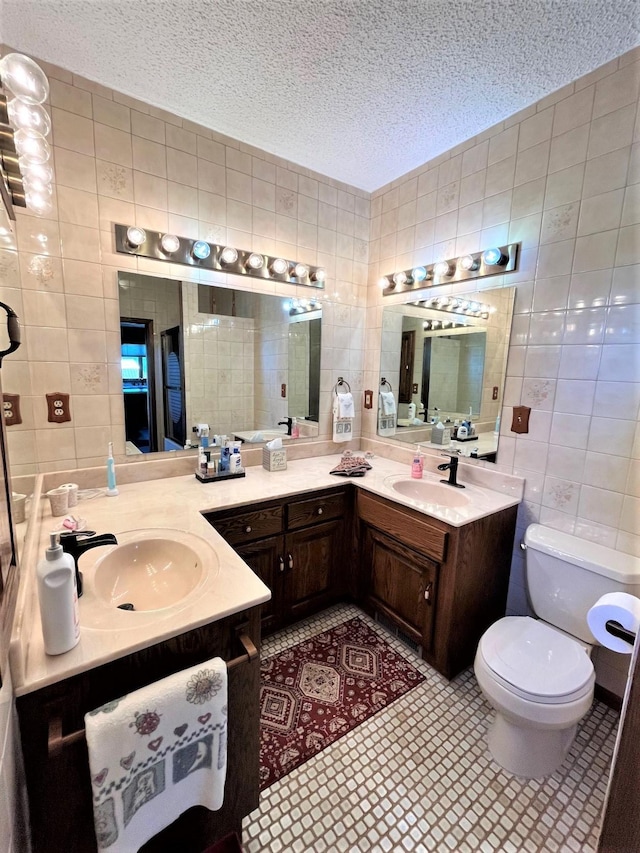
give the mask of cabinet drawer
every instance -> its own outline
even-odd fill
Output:
[[[279,506],[271,506],[249,511],[245,511],[218,517],[208,514],[207,519],[212,525],[225,539],[230,545],[238,545],[280,533],[283,525],[283,508]]]
[[[425,517],[372,496],[362,491],[358,496],[357,501],[359,518],[371,525],[438,562],[444,562],[449,533],[428,522]]]
[[[295,529],[343,516],[345,509],[345,492],[336,493],[293,502],[288,505],[287,529]]]

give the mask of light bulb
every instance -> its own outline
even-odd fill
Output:
[[[211,252],[211,248],[208,242],[198,240],[194,243],[192,249],[192,253],[194,257],[200,260],[205,260],[210,256]]]
[[[434,267],[434,274],[439,277],[447,276],[451,275],[453,271],[451,266],[448,261],[441,261],[436,263]]]
[[[128,244],[133,248],[137,248],[143,244],[146,240],[146,234],[145,230],[136,226],[132,226],[127,229],[126,236]]]
[[[236,249],[232,247],[225,247],[222,251],[220,255],[220,262],[228,265],[236,263],[238,259],[238,253]]]
[[[246,263],[246,267],[253,270],[257,270],[261,269],[264,265],[264,258],[262,254],[256,253],[251,253],[247,259]]]
[[[161,247],[163,251],[167,254],[172,254],[179,250],[180,244],[180,240],[176,235],[170,234],[164,234],[161,239]]]
[[[323,268],[317,268],[311,275],[312,280],[318,282],[324,282],[326,279],[326,270]]]
[[[305,278],[308,274],[309,271],[307,265],[300,263],[296,263],[294,270],[294,274],[296,278],[301,279]]]
[[[491,248],[486,250],[485,250],[482,257],[485,264],[491,266],[504,264],[506,262],[507,258],[499,248]]]
[[[25,175],[22,180],[25,192],[33,192],[48,196],[52,196],[52,187],[51,183],[30,175]]]
[[[29,105],[15,98],[8,102],[7,107],[7,111],[10,122],[16,130],[21,129],[29,129],[34,130],[40,133],[44,136],[48,135],[51,129],[51,121],[48,113],[45,108],[40,105]]]
[[[53,171],[51,165],[47,162],[42,164],[25,164],[21,170],[24,177],[34,178],[43,183],[50,183],[53,179]]]
[[[412,276],[414,281],[419,282],[424,281],[427,277],[427,272],[424,266],[419,266],[414,268],[412,272]]]
[[[474,271],[478,269],[479,265],[479,261],[471,255],[466,255],[460,259],[460,266],[463,270],[468,271]]]
[[[51,197],[43,193],[35,192],[25,192],[25,200],[28,208],[32,210],[37,214],[41,215],[45,215],[51,212],[53,208]]]
[[[388,287],[395,287],[394,283],[390,282],[389,277],[383,276],[378,279],[378,284],[381,289],[385,289]]]
[[[31,165],[29,164],[38,165],[46,163],[50,157],[50,146],[42,134],[34,130],[28,129],[19,129],[14,136],[14,140],[16,151],[19,157],[20,164]]]
[[[288,261],[282,258],[276,258],[272,261],[270,269],[272,273],[279,275],[284,275],[288,270],[289,266]]]
[[[49,96],[49,84],[46,76],[42,69],[35,62],[25,55],[15,53],[11,53],[4,56],[0,61],[0,78],[3,88],[7,90],[20,100],[28,104],[42,104]]]
[[[402,271],[394,274],[393,279],[395,285],[400,286],[404,285],[407,281],[407,276],[405,272]]]

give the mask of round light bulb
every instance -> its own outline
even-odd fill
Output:
[[[46,163],[50,158],[50,146],[42,134],[34,130],[28,129],[19,129],[14,136],[14,140],[16,151],[19,157],[20,165],[38,165]]]
[[[49,82],[43,70],[35,62],[25,55],[15,53],[11,53],[4,56],[0,61],[0,77],[3,88],[12,93],[16,98],[28,104],[42,104],[49,96]]]
[[[389,278],[385,276],[381,276],[378,281],[378,284],[381,289],[385,289],[390,286],[392,287],[396,286],[391,282],[390,282]]]
[[[211,248],[208,242],[202,241],[196,241],[193,245],[192,249],[192,253],[194,257],[200,260],[205,260],[210,256],[211,252]]]
[[[144,229],[136,226],[132,226],[127,229],[126,235],[128,244],[136,249],[146,241],[146,233]]]
[[[232,247],[225,247],[222,251],[220,255],[220,261],[225,264],[233,264],[237,262],[238,258],[238,253],[236,249]]]
[[[25,175],[22,180],[25,192],[32,192],[41,194],[45,196],[52,196],[52,186],[50,182],[41,180],[37,176]]]
[[[48,112],[40,105],[29,105],[15,98],[8,102],[7,107],[7,111],[10,122],[16,130],[21,129],[27,129],[34,130],[40,133],[44,136],[48,135],[51,129],[51,121]]]
[[[427,272],[424,266],[419,266],[414,268],[412,272],[412,276],[414,281],[419,282],[426,280],[427,276]]]
[[[323,268],[318,268],[313,272],[311,276],[312,280],[319,282],[324,282],[326,279],[326,270]]]
[[[53,179],[53,169],[49,163],[44,163],[42,164],[25,164],[24,168],[21,170],[24,177],[34,178],[43,183],[50,183]]]
[[[53,208],[51,197],[47,194],[36,192],[25,192],[25,200],[28,208],[40,215],[45,215],[51,212]]]
[[[264,258],[262,254],[256,253],[251,253],[248,258],[246,264],[247,267],[253,270],[261,269],[264,265]]]
[[[400,286],[404,285],[407,281],[407,276],[405,272],[402,271],[394,274],[393,279],[395,285]]]
[[[434,267],[434,274],[439,277],[447,276],[451,275],[453,271],[449,262],[447,261],[441,261],[436,263]]]
[[[271,271],[275,274],[280,275],[284,275],[288,270],[289,266],[288,261],[282,258],[275,258],[271,265]]]
[[[309,270],[306,265],[301,263],[296,263],[294,270],[294,274],[296,278],[301,279],[305,278],[308,274]]]
[[[463,270],[468,271],[473,271],[478,269],[479,265],[478,260],[471,255],[464,255],[460,260],[460,266]]]
[[[491,248],[484,251],[482,257],[485,264],[490,266],[501,265],[506,261],[506,257],[499,248]]]

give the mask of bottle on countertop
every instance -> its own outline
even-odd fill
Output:
[[[50,547],[46,549],[44,559],[39,562],[36,568],[38,592],[45,652],[50,655],[57,655],[67,652],[77,645],[80,637],[80,631],[74,557],[69,554],[64,553],[57,533],[50,533]]]
[[[297,423],[297,419],[292,417],[291,437],[295,439],[300,437],[300,431],[299,426]]]
[[[411,422],[412,421],[416,418],[416,404],[412,402],[408,404],[408,418]]]
[[[423,456],[420,450],[419,446],[417,446],[412,463],[411,470],[411,477],[415,479],[422,479],[424,466]]]

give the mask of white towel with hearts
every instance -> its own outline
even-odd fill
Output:
[[[200,805],[214,811],[222,807],[226,774],[227,734],[227,669],[223,660],[216,658],[182,671],[104,705],[84,716],[92,786],[95,829],[99,849],[115,853],[134,853],[147,841],[193,806]]]
[[[335,442],[343,442],[350,441],[353,437],[353,414],[350,416],[343,416],[340,414],[341,408],[340,397],[347,395],[336,394],[334,397],[333,407],[332,440]],[[351,410],[353,413],[353,404],[352,395],[348,394],[351,399]]]

